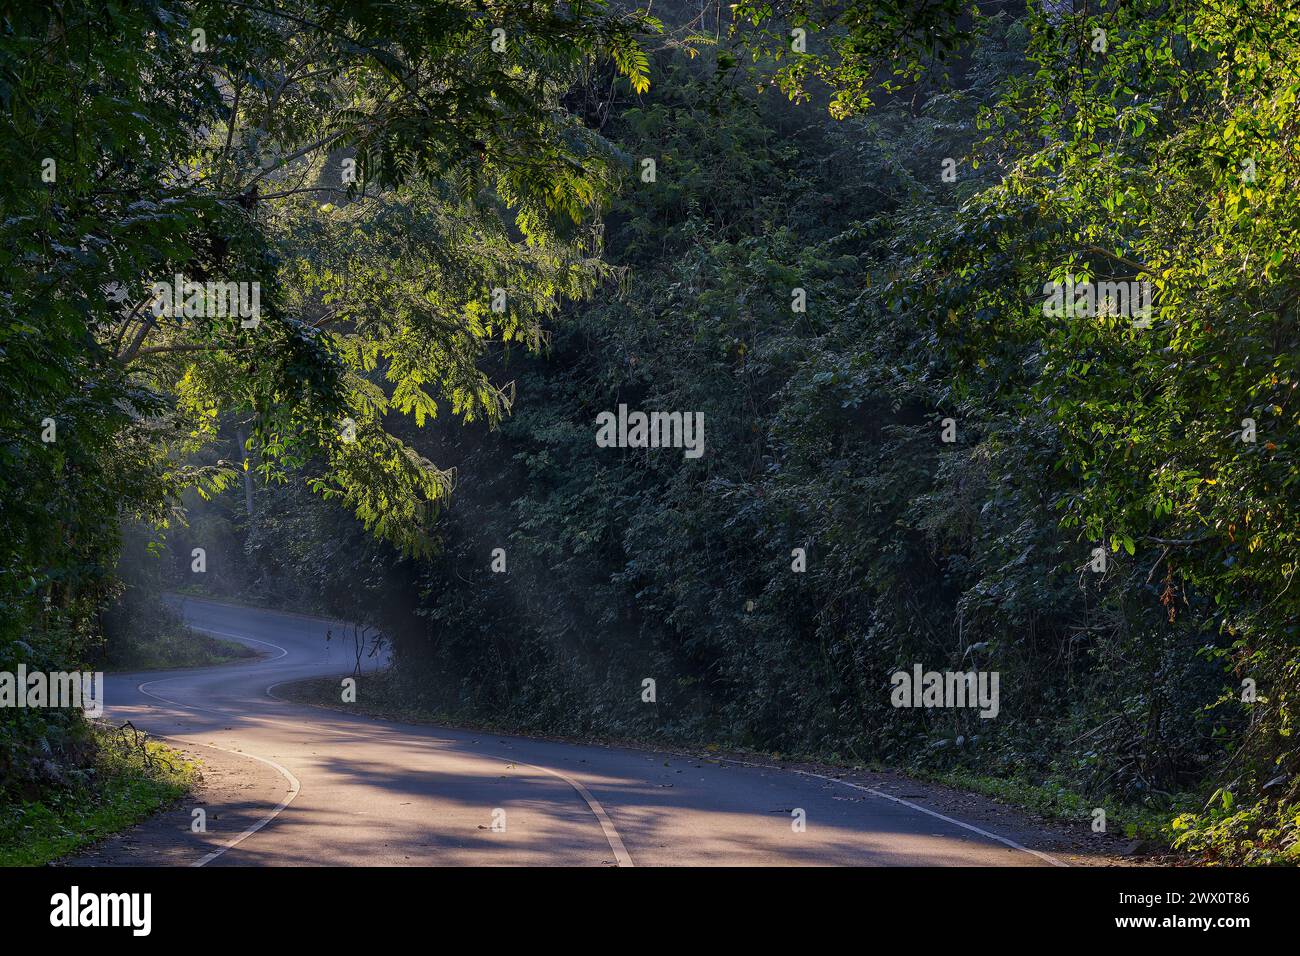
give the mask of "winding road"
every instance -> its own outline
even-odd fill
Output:
[[[205,784],[198,798],[71,862],[86,864],[267,865],[1065,865],[1058,855],[1026,847],[1032,840],[939,810],[865,774],[846,776],[631,749],[566,743],[396,722],[288,702],[275,695],[279,683],[351,672],[355,660],[338,633],[327,643],[328,621],[186,598],[179,607],[190,624],[200,631],[250,644],[264,655],[259,660],[200,669],[107,677],[106,716],[161,737],[204,761]],[[801,808],[806,825],[794,825]]]

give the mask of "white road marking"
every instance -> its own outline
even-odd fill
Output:
[[[231,750],[211,744],[196,744],[177,738],[164,735],[167,739],[171,739],[189,746],[199,746],[253,759],[273,767],[287,780],[290,786],[290,791],[271,812],[227,843],[189,865],[195,868],[204,866],[238,845],[267,825],[287,807],[301,791],[301,785],[298,779],[286,768],[275,761],[242,751]]]
[[[807,771],[793,770],[794,773],[815,777],[867,792],[871,794],[900,804],[976,833],[1020,851],[1033,855],[1055,866],[1068,868],[1069,864],[1046,853],[1026,847],[1015,841],[951,817],[904,799],[879,790],[839,779]]]
[[[234,839],[191,864],[191,867],[201,867],[216,859],[263,828],[288,807],[301,790],[300,781],[287,768],[272,760],[251,753],[223,748],[210,743],[196,745],[252,759],[273,767],[289,782],[290,791],[271,812],[238,835]],[[183,709],[217,714],[227,716],[227,712],[174,701],[151,692],[145,687],[182,679],[182,676],[143,682],[136,687],[139,692],[149,697]],[[288,655],[288,650],[271,642],[196,626],[194,629],[248,641],[273,647],[281,652],[279,656],[269,660],[278,660]],[[156,735],[190,745],[192,742],[170,735]]]
[[[515,761],[509,761],[556,777],[571,786],[583,799],[597,820],[619,867],[633,867],[634,863],[610,817],[601,804],[580,781],[549,768]],[[272,760],[249,753],[205,744],[213,749],[251,758],[273,767],[290,782],[290,792],[270,813],[227,844],[208,854],[190,866],[200,867],[217,858],[263,828],[288,807],[301,790],[301,783],[288,769]],[[151,692],[145,687],[185,678],[189,675],[139,683],[137,690],[145,695],[183,709],[200,711],[227,716],[229,712],[174,701]],[[281,653],[271,661],[288,656],[289,651],[280,645],[239,634],[191,625],[194,629],[274,647]],[[264,694],[278,701],[289,703],[271,692],[284,681],[278,681],[265,689]],[[359,739],[368,739],[363,735],[335,729],[334,733]],[[467,751],[483,759],[507,760],[499,756]],[[287,723],[281,719],[272,722]]]
[[[526,766],[554,776],[569,784],[585,801],[599,822],[619,867],[633,867],[634,863],[614,825],[603,807],[581,782],[564,774],[546,767],[529,764],[516,763],[520,766]]]
[[[256,639],[239,634],[195,625],[187,624],[192,629],[215,635],[233,638],[273,647],[281,652],[278,656],[269,658],[265,661],[249,662],[250,663],[268,663],[282,658],[288,655],[288,650],[279,645],[266,641]],[[170,680],[176,678],[168,678],[162,680]],[[158,683],[163,681],[158,681],[153,683]]]
[[[1046,853],[1026,847],[1015,841],[935,811],[900,797],[889,794],[878,789],[854,783],[837,778],[809,771],[744,761],[735,759],[710,756],[702,759],[714,760],[748,767],[788,772],[843,785],[908,807],[912,809],[968,830],[1012,848],[1040,858],[1054,866],[1068,868],[1069,864]],[[682,754],[684,756],[698,757],[698,755]]]

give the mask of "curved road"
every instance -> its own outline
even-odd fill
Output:
[[[190,807],[175,811],[163,835],[131,842],[131,862],[201,865],[801,865],[1062,865],[1056,858],[1023,847],[1003,834],[938,813],[874,787],[780,769],[635,750],[563,743],[422,725],[406,725],[286,702],[273,696],[277,683],[351,672],[354,657],[338,633],[326,643],[327,621],[186,598],[181,609],[192,627],[251,645],[266,655],[257,662],[161,673],[108,676],[106,716],[161,736],[203,758],[210,787],[207,832],[190,833]],[[791,824],[796,807],[806,812],[806,827],[798,832]]]

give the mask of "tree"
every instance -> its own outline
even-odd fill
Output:
[[[5,220],[0,225],[0,369],[5,555],[1,585],[5,658],[44,643],[54,661],[75,662],[109,588],[120,517],[167,525],[182,489],[219,490],[236,475],[227,460],[194,464],[194,456],[228,418],[248,422],[256,466],[264,477],[281,479],[306,468],[317,491],[346,500],[370,527],[409,550],[427,549],[429,520],[450,485],[447,475],[384,429],[388,412],[425,420],[446,400],[461,417],[498,417],[506,399],[475,370],[474,358],[493,341],[539,345],[541,316],[595,281],[586,226],[620,175],[619,157],[561,105],[571,76],[586,60],[607,58],[634,89],[646,88],[646,61],[635,36],[656,27],[649,18],[609,11],[605,4],[314,2],[74,2],[9,11],[0,45],[0,99],[5,107],[0,155],[14,172],[0,187]],[[492,290],[506,290],[506,313],[491,312]]]

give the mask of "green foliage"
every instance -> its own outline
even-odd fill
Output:
[[[42,866],[133,825],[191,790],[199,777],[196,768],[175,751],[135,733],[129,726],[119,729],[97,726],[92,732],[97,743],[94,762],[86,771],[85,780],[70,788],[48,793],[39,801],[0,801],[0,866]]]
[[[1117,808],[1152,834],[1196,793],[1233,777],[1248,790],[1287,771],[1286,673],[1269,667],[1290,657],[1287,548],[1295,521],[1273,450],[1232,444],[1231,428],[1251,410],[1242,380],[1288,382],[1289,338],[1265,313],[1211,324],[1197,373],[1178,344],[1196,327],[1181,317],[1235,305],[1184,298],[1173,315],[1160,285],[1154,329],[1137,331],[1115,320],[1049,320],[1040,309],[1042,283],[1070,274],[1132,279],[1116,256],[1173,264],[1186,214],[1143,240],[1144,231],[1207,190],[1203,182],[1180,192],[1167,165],[1132,174],[1165,212],[1144,220],[1135,198],[1116,216],[1110,167],[1072,128],[1041,125],[1068,85],[1056,72],[1022,67],[1060,54],[1052,23],[992,17],[959,89],[925,88],[923,111],[899,99],[835,128],[741,89],[752,84],[735,68],[732,88],[701,82],[709,68],[665,58],[654,96],[615,112],[606,129],[630,154],[660,156],[663,183],[630,186],[607,216],[608,245],[627,279],[559,317],[547,360],[491,357],[484,366],[518,385],[515,413],[496,433],[434,427],[437,445],[457,467],[458,493],[443,522],[446,552],[420,564],[419,625],[393,597],[411,598],[410,584],[378,585],[410,698],[427,710],[563,733],[663,737],[885,761],[1018,783],[1016,793],[1069,793],[1068,802]],[[897,711],[889,705],[889,674],[912,666],[999,671],[1004,709],[996,722],[961,711]],[[595,414],[618,407],[704,411],[707,456],[593,448]],[[1237,684],[1249,672],[1273,695],[1253,708],[1239,704]],[[1269,853],[1285,852],[1291,832],[1281,824],[1263,827]],[[1086,570],[1090,548],[1100,541],[1111,557],[1104,576]],[[1222,478],[1250,460],[1251,474],[1229,499]],[[940,180],[943,158],[962,157],[959,183]],[[1267,514],[1273,541],[1242,539]],[[640,680],[656,678],[658,703],[641,703]],[[808,291],[808,313],[789,311],[794,286]],[[944,417],[958,421],[957,443],[937,440]],[[790,571],[792,548],[807,548],[808,572]],[[508,552],[507,574],[488,570],[494,547]],[[1155,161],[1133,146],[1115,168]]]
[[[1210,802],[1202,812],[1180,814],[1172,823],[1175,847],[1199,854],[1204,858],[1217,864],[1240,865],[1296,865],[1300,857],[1300,807],[1293,803],[1264,799],[1245,807],[1234,807],[1229,791],[1220,790],[1213,794]]]
[[[991,134],[984,151],[1007,165],[1002,178],[970,203],[896,291],[900,305],[942,330],[945,313],[968,320],[944,337],[956,361],[958,388],[986,395],[1010,415],[1038,409],[1059,440],[1051,502],[1063,528],[1080,543],[1100,542],[1113,552],[1119,580],[1106,582],[1107,601],[1165,606],[1171,635],[1182,624],[1201,635],[1179,652],[1222,662],[1231,671],[1222,697],[1210,702],[1232,756],[1230,787],[1252,793],[1281,774],[1280,800],[1295,796],[1297,751],[1291,741],[1300,607],[1289,583],[1296,570],[1298,443],[1300,438],[1294,313],[1295,210],[1280,173],[1292,134],[1286,119],[1298,88],[1291,70],[1300,52],[1300,15],[1286,6],[1247,3],[1247,10],[1191,3],[1176,19],[1162,3],[1118,5],[1103,17],[1032,18],[1028,54],[1040,72],[1018,82],[980,122]],[[1121,315],[1061,321],[1040,309],[1042,283],[1070,275],[1152,283],[1155,305],[1151,329],[1135,328]],[[1239,684],[1248,677],[1260,688],[1257,701],[1242,701]],[[1100,25],[1111,39],[1103,56],[1089,42]],[[1243,441],[1245,418],[1256,422],[1257,440]]]
[[[743,0],[732,7],[735,20],[731,34],[744,39],[744,49],[755,58],[774,63],[773,80],[791,99],[806,100],[813,80],[832,89],[831,115],[842,118],[867,111],[882,93],[887,95],[926,79],[971,40],[981,9],[973,0],[797,0],[776,5],[768,0]],[[803,31],[803,50],[795,46],[796,30]]]
[[[642,91],[647,63],[636,38],[658,26],[651,18],[612,12],[599,0],[573,8],[508,1],[488,11],[476,3],[298,2],[263,4],[150,0],[6,8],[0,40],[0,159],[10,171],[0,187],[0,514],[0,662],[59,668],[78,664],[100,639],[98,612],[113,596],[120,521],[140,521],[162,532],[184,519],[176,507],[187,488],[212,496],[251,468],[263,482],[299,482],[350,507],[367,528],[411,554],[429,550],[431,524],[450,487],[450,475],[395,435],[397,416],[424,424],[445,400],[462,419],[499,418],[506,399],[474,365],[493,342],[540,347],[539,319],[565,298],[588,292],[597,273],[589,224],[622,174],[622,159],[561,102],[575,74],[601,62]],[[6,787],[58,782],[86,736],[77,714],[6,715],[0,752]],[[183,317],[158,309],[155,282],[255,283],[261,292],[258,322],[215,309]],[[486,297],[497,284],[507,289],[513,309],[502,319],[486,313]],[[234,457],[219,457],[225,429],[242,435]],[[497,22],[510,29],[506,52],[491,48]],[[340,440],[342,421],[355,421],[356,442]]]
[[[506,3],[491,20],[476,4],[379,3],[70,5],[21,15],[0,39],[0,98],[10,107],[0,151],[18,175],[3,184],[0,413],[3,655],[51,661],[76,659],[94,639],[123,515],[171,536],[173,580],[183,580],[190,545],[223,555],[209,584],[382,624],[396,642],[399,679],[422,708],[562,733],[658,736],[899,762],[1173,816],[1189,794],[1216,796],[1202,813],[1179,816],[1180,845],[1213,858],[1267,862],[1293,857],[1298,680],[1296,323],[1297,192],[1289,186],[1300,12],[1271,0],[1113,3],[1070,14],[1062,5],[741,3],[730,43],[698,22],[644,51],[635,40],[660,24],[606,9]],[[226,318],[163,319],[146,308],[149,282],[178,273],[260,281],[264,321],[254,330]],[[889,674],[913,665],[1000,672],[1002,716],[890,707]],[[596,448],[594,416],[618,407],[704,413],[706,456]],[[1049,282],[1150,282],[1155,301],[1149,329],[1111,311],[1064,318],[1042,308]],[[76,723],[20,728],[0,749],[21,786],[40,785],[37,739],[76,751]],[[631,157],[656,159],[656,182],[625,175]],[[188,529],[174,506],[238,487],[196,511]],[[797,104],[828,89],[834,121]],[[58,184],[39,180],[44,155],[59,158]],[[506,56],[491,47],[493,23],[508,23]],[[57,444],[39,441],[44,417],[60,423]],[[641,703],[642,678],[658,680],[658,703]],[[506,548],[508,572],[489,571],[491,549]],[[1105,574],[1087,569],[1093,547],[1108,554]],[[202,56],[187,44],[199,24],[209,39]],[[807,550],[807,572],[791,571],[792,548]]]

